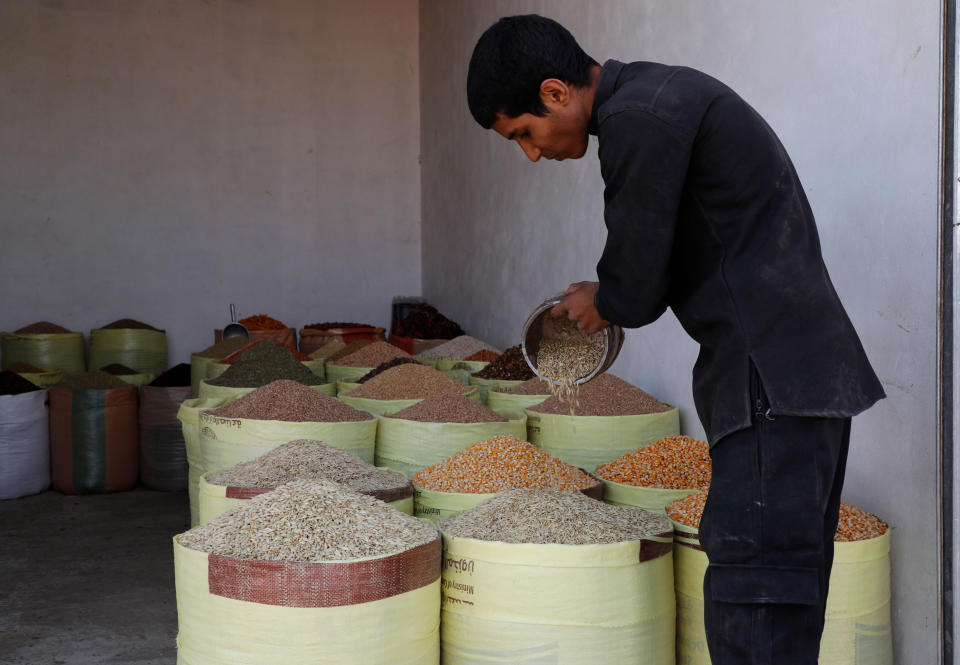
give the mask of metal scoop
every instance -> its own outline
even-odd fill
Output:
[[[238,337],[250,338],[250,334],[247,328],[243,325],[237,322],[235,304],[230,304],[230,309],[231,323],[223,329],[221,338],[225,340],[229,338]]]

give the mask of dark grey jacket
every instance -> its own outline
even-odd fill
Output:
[[[628,327],[642,326],[657,319],[669,305],[686,331],[702,346],[693,374],[694,398],[701,421],[712,444],[731,432],[751,426],[750,365],[756,366],[774,414],[844,418],[863,411],[885,395],[830,280],[823,261],[813,214],[791,161],[774,132],[755,110],[724,84],[694,69],[643,62],[625,64],[611,60],[603,66],[594,101],[589,131],[598,136],[608,236],[598,270],[597,309],[606,320]]]

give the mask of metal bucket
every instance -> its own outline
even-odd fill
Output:
[[[550,316],[549,311],[566,296],[562,293],[558,293],[543,301],[526,320],[523,326],[521,337],[521,348],[523,356],[527,363],[536,374],[545,380],[557,385],[558,381],[543,377],[539,374],[537,361],[542,333],[542,325],[543,317]],[[573,382],[578,385],[589,381],[610,368],[618,356],[624,340],[624,332],[621,326],[612,324],[601,331],[604,349],[601,361],[597,367],[586,375]]]

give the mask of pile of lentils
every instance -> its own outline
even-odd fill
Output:
[[[293,422],[349,422],[370,420],[375,417],[369,413],[354,408],[295,381],[287,380],[277,380],[263,386],[233,401],[210,412],[214,415],[225,418],[236,418]]]
[[[647,414],[667,411],[674,408],[660,401],[638,388],[619,378],[609,374],[602,374],[589,382],[581,385],[573,400],[567,399],[565,395],[551,397],[538,405],[529,408],[540,413],[584,416],[618,416]]]
[[[520,346],[516,345],[507,349],[498,359],[492,362],[473,376],[484,379],[516,380],[525,381],[534,377],[534,373],[524,358]]]
[[[464,359],[468,356],[483,351],[491,352],[499,354],[499,351],[490,345],[482,341],[468,335],[461,335],[449,341],[429,349],[418,354],[418,358],[431,359],[449,358],[456,359]]]
[[[578,545],[629,542],[672,533],[672,526],[665,516],[634,508],[607,504],[588,497],[579,492],[547,489],[514,489],[499,493],[471,509],[447,518],[440,523],[440,530],[447,535],[497,542]]]
[[[40,390],[40,388],[28,380],[22,377],[17,373],[8,369],[4,371],[0,372],[0,396],[9,395],[16,395]]]
[[[122,318],[100,327],[105,330],[114,329],[152,330],[155,331],[164,332],[163,331],[143,322],[134,319],[126,318]]]
[[[404,474],[376,467],[366,463],[350,453],[320,441],[302,439],[286,443],[253,460],[240,463],[227,469],[210,475],[206,480],[209,484],[234,487],[251,487],[271,489],[292,481],[326,479],[342,484],[361,494],[370,494],[378,491],[409,487],[410,483]]]
[[[415,487],[442,492],[465,493],[495,493],[510,489],[532,489],[549,488],[559,490],[581,490],[594,487],[600,482],[583,471],[552,456],[530,443],[509,435],[501,435],[471,445],[440,463],[422,469],[411,477]]]
[[[416,404],[401,410],[393,414],[391,418],[422,422],[439,423],[473,423],[508,422],[507,418],[500,414],[475,401],[461,395],[449,394],[441,394],[424,399]]]
[[[606,480],[629,485],[669,489],[699,489],[710,485],[712,470],[709,446],[705,441],[683,436],[664,438],[597,467],[593,473]]]
[[[198,357],[219,360],[251,344],[247,338],[241,337],[233,337],[218,342],[203,350],[192,354]]]
[[[381,364],[397,358],[411,358],[410,354],[391,344],[381,341],[375,341],[350,354],[330,363],[338,366],[368,368],[375,368]]]
[[[67,334],[73,332],[68,329],[53,323],[46,321],[39,321],[20,328],[14,332],[18,334]]]
[[[471,386],[467,386],[430,367],[417,364],[404,364],[389,369],[344,394],[351,397],[386,400],[422,399],[442,394],[462,394],[476,389]]]
[[[210,385],[232,387],[259,387],[277,380],[292,380],[307,385],[319,385],[325,381],[309,369],[288,349],[278,345],[271,340],[265,340],[246,351],[226,370],[218,377],[207,380]]]
[[[311,359],[318,360],[325,360],[330,356],[346,347],[345,343],[338,341],[330,341],[309,354]]]
[[[434,307],[428,304],[421,304],[416,307],[405,317],[397,322],[393,329],[393,334],[399,336],[423,339],[453,339],[465,333],[458,324],[444,316]]]
[[[97,390],[120,389],[132,389],[134,387],[113,375],[99,370],[95,370],[66,380],[66,381],[57,384],[56,388],[64,388],[72,390]]]
[[[834,538],[834,542],[852,542],[871,539],[884,535],[888,529],[888,525],[876,516],[846,502],[841,501],[838,526]],[[698,529],[706,501],[709,488],[704,488],[686,497],[673,502],[665,509],[668,517],[683,525]]]
[[[383,363],[382,363],[357,380],[358,383],[364,383],[387,370],[399,365],[408,364],[418,364],[422,365],[425,364],[411,357],[398,357]]]
[[[329,480],[297,480],[243,502],[232,510],[179,536],[181,546],[209,553],[251,560],[308,562],[340,561],[392,555],[432,542],[437,538],[437,531],[424,521],[401,512],[379,500],[362,494]]]
[[[330,364],[337,364],[340,359],[348,356],[373,343],[372,340],[366,339],[357,340],[344,345],[338,350],[325,357],[325,361]]]

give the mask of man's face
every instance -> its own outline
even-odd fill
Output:
[[[542,117],[527,113],[514,118],[500,114],[491,127],[507,139],[516,141],[529,159],[535,163],[541,158],[559,160],[580,158],[585,154],[588,144],[587,118],[569,106],[557,106],[547,103],[548,113]]]

